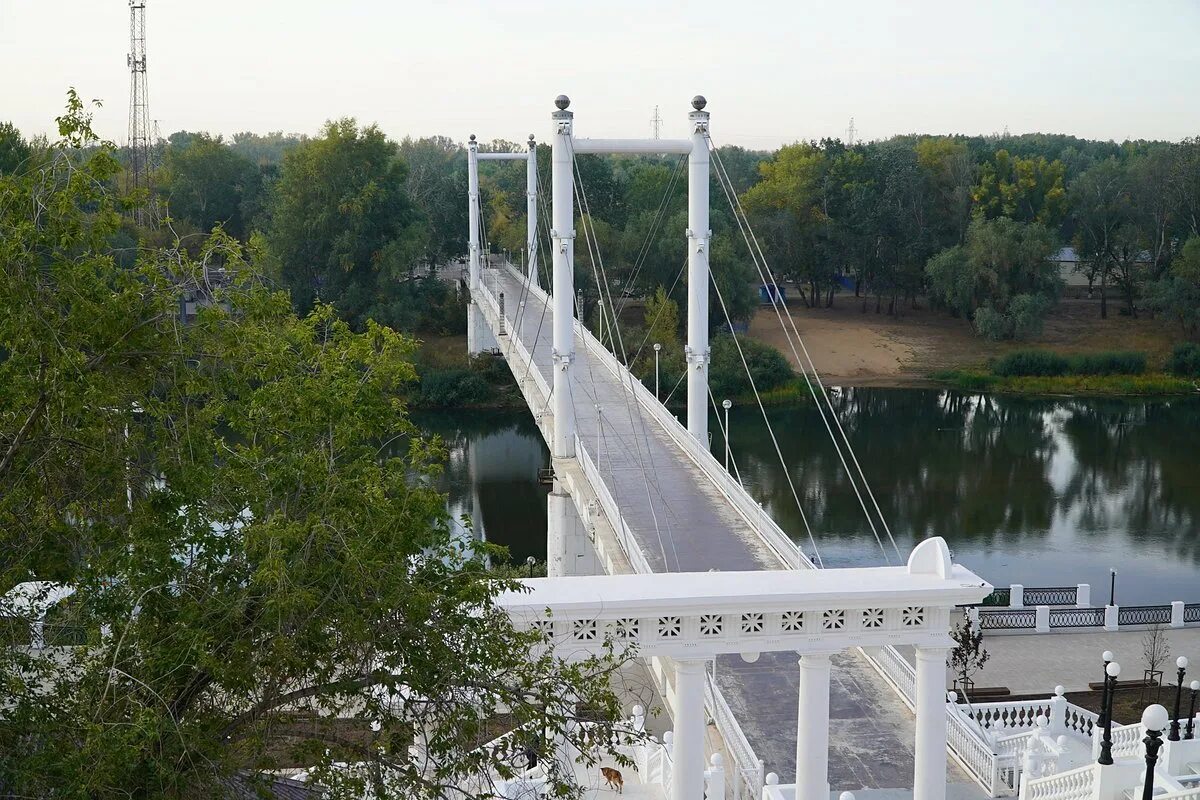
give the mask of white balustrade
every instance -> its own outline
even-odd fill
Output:
[[[1096,778],[1097,765],[1089,764],[1082,767],[1046,777],[1027,780],[1023,800],[1091,800]]]

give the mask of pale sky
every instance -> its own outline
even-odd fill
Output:
[[[478,2],[335,0],[146,0],[150,109],[164,136],[175,130],[316,132],[326,119],[347,116],[378,124],[391,136],[443,134],[461,140],[473,132],[482,139],[548,137],[554,96],[569,94],[579,136],[649,136],[654,106],[660,105],[664,137],[683,135],[691,95],[707,95],[715,142],[767,149],[798,139],[844,136],[851,116],[862,139],[902,133],[1054,132],[1103,139],[1200,136],[1200,0],[947,2],[848,0],[838,2],[557,0]],[[127,137],[128,85],[128,0],[0,0],[0,120],[11,120],[26,133],[50,131],[69,86],[105,102],[95,119],[101,135],[123,143]]]

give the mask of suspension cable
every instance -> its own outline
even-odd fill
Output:
[[[786,339],[817,406],[819,413],[841,461],[874,535],[886,559],[888,554],[881,541],[874,520],[858,487],[860,481],[898,558],[904,561],[897,544],[851,445],[808,350],[786,305],[780,302],[773,288],[778,285],[772,273],[726,170],[721,155],[710,137],[705,136],[717,167],[718,181],[721,185],[760,278],[768,287],[768,294]],[[858,481],[843,455],[843,443],[858,474]],[[821,403],[822,399],[833,419],[833,427],[829,422]],[[805,355],[802,360],[796,349],[796,341]],[[787,316],[791,329],[784,323],[783,314]],[[837,428],[841,443],[832,428]]]

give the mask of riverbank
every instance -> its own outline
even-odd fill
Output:
[[[1170,394],[1194,391],[1190,385],[1150,379],[1142,386],[1111,381],[1065,380],[1052,385],[1023,386],[1019,383],[981,382],[969,376],[986,374],[988,362],[1018,349],[1042,349],[1079,354],[1115,350],[1144,351],[1151,369],[1158,371],[1178,338],[1176,330],[1158,320],[1122,316],[1111,303],[1107,320],[1100,318],[1098,300],[1064,299],[1051,313],[1040,336],[1021,342],[991,342],[976,336],[968,321],[924,308],[903,308],[894,316],[875,313],[873,300],[864,307],[861,298],[838,296],[832,309],[813,309],[791,300],[787,309],[826,385],[888,388],[950,386],[972,390],[1065,394]],[[761,308],[751,320],[749,335],[782,351],[794,366],[799,366],[772,308]]]
[[[1200,391],[1199,382],[1162,373],[1150,373],[1135,375],[997,376],[982,370],[944,370],[930,374],[930,380],[937,384],[964,391],[1033,395],[1133,396],[1146,397],[1194,394]]]

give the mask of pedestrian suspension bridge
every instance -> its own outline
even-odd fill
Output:
[[[879,568],[822,569],[819,531],[808,529],[802,550],[771,518],[709,449],[708,411],[716,405],[708,386],[710,291],[728,322],[724,298],[709,269],[710,184],[718,187],[763,284],[775,283],[710,134],[705,98],[693,99],[686,139],[576,139],[568,99],[561,95],[552,114],[550,214],[539,184],[534,136],[525,152],[482,152],[473,135],[468,145],[469,255],[468,346],[472,353],[496,351],[506,360],[553,455],[553,488],[548,501],[548,578],[525,581],[532,591],[501,599],[518,624],[547,626],[560,653],[585,655],[608,636],[638,645],[673,719],[670,780],[661,782],[664,795],[681,800],[715,796],[826,799],[833,788],[910,788],[921,800],[945,800],[948,784],[982,779],[947,762],[946,664],[955,607],[979,602],[992,588],[966,568],[952,564],[943,540],[924,541],[906,558],[901,555],[786,307],[771,293],[772,307],[879,544]],[[618,320],[620,293],[614,294],[594,232],[577,155],[613,153],[672,154],[686,160],[688,181],[687,257],[680,271],[687,287],[686,418],[681,423],[629,369],[648,343],[624,340]],[[493,159],[527,162],[527,256],[523,268],[489,257],[478,170]],[[603,343],[578,321],[575,253],[580,243],[587,248]],[[790,485],[802,517],[805,499]],[[714,770],[723,776],[720,789],[711,782]]]

